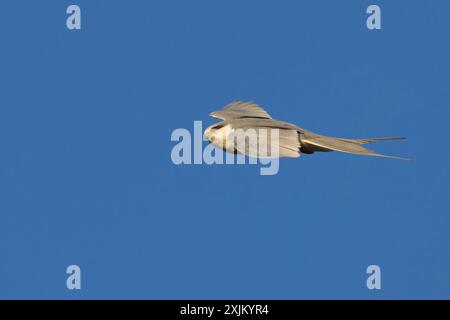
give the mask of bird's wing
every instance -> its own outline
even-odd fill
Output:
[[[234,137],[235,149],[238,153],[244,154],[250,157],[259,158],[290,157],[300,157],[300,146],[299,132],[296,126],[283,122],[271,119],[248,119],[244,118],[235,120],[230,123]],[[241,145],[237,140],[242,133]],[[275,130],[278,132],[275,137]],[[257,138],[252,139],[252,135]]]
[[[230,122],[231,127],[235,129],[242,128],[258,127],[285,129],[296,130],[302,132],[305,130],[293,124],[286,122],[269,118],[271,119],[249,118],[239,118],[241,119],[236,119]]]
[[[227,121],[244,118],[271,119],[271,117],[262,107],[252,102],[236,101],[229,104],[223,108],[217,111],[211,113],[210,116],[221,119]]]
[[[273,144],[273,150],[278,149],[278,157],[300,157],[300,148],[301,148],[299,135],[303,129],[289,123],[273,119],[247,118],[239,118],[241,119],[236,119],[230,122],[230,125],[234,132],[239,129],[243,129],[246,133],[248,129],[252,129],[256,131],[258,136],[258,151],[261,149],[269,151],[270,157],[273,157],[271,150]],[[245,145],[245,152],[242,150],[236,150],[240,153],[246,154],[247,156],[263,158],[265,157],[255,153],[256,147],[252,145],[250,139],[250,144],[253,149]],[[273,141],[270,138],[274,129],[278,131],[278,138]],[[266,130],[267,138],[261,138],[260,133]]]

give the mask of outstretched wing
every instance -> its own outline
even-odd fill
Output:
[[[237,119],[231,122],[232,133],[239,139],[239,134],[243,134],[242,138],[249,137],[248,141],[242,139],[245,145],[237,145],[236,152],[244,154],[250,157],[259,158],[290,157],[299,157],[301,146],[299,136],[300,132],[298,127],[289,123],[271,119],[260,119],[256,118],[248,119]],[[251,139],[253,133],[257,138]]]
[[[236,101],[229,104],[220,110],[211,113],[210,116],[221,119],[227,121],[238,119],[247,118],[268,119],[272,119],[270,115],[261,107],[253,102]]]

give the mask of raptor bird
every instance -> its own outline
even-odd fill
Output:
[[[410,159],[400,157],[383,155],[367,149],[362,146],[368,143],[389,140],[402,140],[406,137],[394,137],[374,138],[356,139],[331,137],[318,134],[302,128],[290,123],[273,119],[263,108],[252,102],[236,101],[229,104],[222,109],[211,113],[211,117],[222,119],[223,121],[212,125],[207,128],[204,133],[204,137],[217,147],[229,152],[239,153],[251,156],[258,157],[258,155],[252,154],[247,147],[245,150],[238,150],[234,143],[226,144],[228,138],[238,129],[246,130],[251,129],[258,133],[260,128],[269,131],[278,128],[278,157],[299,157],[301,153],[307,154],[311,154],[315,152],[323,152],[336,151],[360,155],[401,159],[406,160]]]

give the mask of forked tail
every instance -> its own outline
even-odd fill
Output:
[[[379,154],[362,146],[367,143],[391,140],[403,140],[407,138],[403,137],[390,137],[376,138],[358,139],[338,138],[325,136],[309,132],[305,132],[300,135],[300,138],[302,146],[308,153],[319,151],[336,151],[354,154],[390,158],[405,160],[410,160],[410,159],[401,157]]]

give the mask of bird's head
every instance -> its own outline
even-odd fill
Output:
[[[221,134],[220,128],[221,130],[226,124],[225,122],[221,122],[212,125],[205,129],[204,134],[204,138],[212,142],[214,141],[215,137],[216,137]]]

